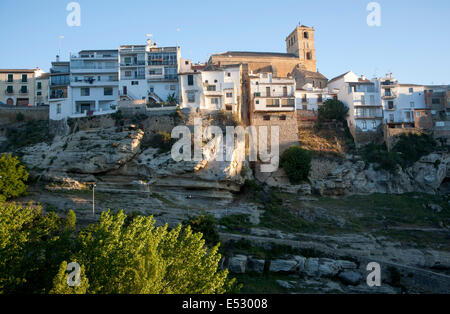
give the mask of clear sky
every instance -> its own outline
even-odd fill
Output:
[[[368,0],[258,0],[227,0],[223,1],[205,0],[157,0],[77,0],[81,7],[81,27],[69,27],[66,22],[67,14],[66,7],[70,0],[0,0],[0,19],[2,26],[0,33],[0,68],[30,68],[38,66],[47,71],[58,50],[58,36],[63,36],[61,54],[63,59],[68,59],[70,54],[83,49],[117,49],[120,44],[145,44],[147,32],[153,34],[153,39],[160,46],[176,44],[178,27],[178,41],[182,49],[182,57],[198,61],[206,61],[211,54],[231,50],[285,52],[285,38],[299,22],[305,25],[315,27],[317,61],[319,70],[330,79],[349,70],[371,77],[378,76],[391,72],[403,83],[439,84],[450,84],[450,0],[377,0],[381,7],[381,27],[369,27],[366,22]]]

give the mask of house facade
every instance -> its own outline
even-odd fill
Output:
[[[368,80],[363,76],[359,77],[354,73],[350,71],[333,79],[328,82],[328,91],[336,93],[338,99],[344,103],[349,109],[349,115],[347,119],[348,125],[357,145],[361,145],[377,140],[381,137],[383,120],[383,109],[381,103],[379,85],[376,80]]]
[[[72,104],[72,113],[71,117],[79,117],[112,113],[117,110],[118,92],[118,50],[82,50],[77,55],[71,56],[70,65],[70,81]]]
[[[0,69],[0,102],[8,106],[19,106],[23,107],[49,104],[45,97],[46,93],[44,90],[48,79],[45,73],[38,68],[34,69]]]
[[[202,111],[212,111],[225,110],[234,114],[240,115],[242,107],[242,94],[241,90],[242,70],[242,65],[232,65],[221,67],[210,65],[198,70],[194,64],[191,68],[184,72],[179,74],[179,88],[180,92],[179,103],[181,108],[191,108],[198,109]]]
[[[298,144],[298,129],[296,113],[295,96],[295,80],[291,78],[282,78],[276,77],[271,73],[260,73],[256,75],[250,75],[249,79],[250,111],[250,124],[257,127],[264,126],[268,127],[268,144],[270,145],[270,137],[271,132],[270,128],[275,126],[279,128],[280,153],[293,145]]]

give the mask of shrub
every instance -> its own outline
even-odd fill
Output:
[[[23,165],[21,165],[17,157],[13,157],[9,154],[3,153],[0,158],[0,200],[7,200],[21,195],[25,192],[27,187],[25,183],[28,179],[29,174],[28,173]]]
[[[201,215],[195,218],[191,218],[188,220],[183,222],[183,225],[190,226],[194,233],[202,233],[204,238],[206,242],[209,246],[213,246],[217,245],[220,241],[219,234],[216,225],[214,217],[211,215]]]
[[[21,122],[24,121],[25,118],[23,114],[22,113],[18,113],[16,116],[16,120],[17,122]]]
[[[385,145],[377,145],[372,143],[365,146],[362,150],[362,155],[363,159],[370,163],[376,163],[380,166],[375,167],[376,170],[383,169],[392,172],[396,170],[398,165],[403,166],[404,162],[402,157],[395,152],[388,152]]]
[[[298,184],[308,179],[308,176],[311,169],[311,158],[308,152],[300,147],[294,146],[288,149],[282,154],[280,163],[282,168],[284,169],[289,179],[292,184]]]
[[[174,141],[171,137],[170,133],[163,131],[159,132],[153,136],[150,142],[150,146],[151,146],[155,148],[159,148],[159,152],[162,153],[169,152],[172,148]]]
[[[345,122],[347,117],[349,109],[345,106],[345,104],[338,100],[333,99],[329,99],[321,106],[320,107],[318,111],[318,117],[320,122],[324,121],[328,121],[335,120]]]
[[[435,140],[430,135],[426,134],[420,134],[422,135],[414,134],[402,134],[393,149],[394,153],[395,152],[401,153],[402,159],[405,160],[406,164],[409,165],[420,160],[420,158],[429,154],[433,152],[436,148],[437,144]]]

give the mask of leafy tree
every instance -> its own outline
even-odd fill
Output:
[[[17,157],[13,157],[9,154],[3,153],[0,158],[0,201],[9,199],[20,196],[25,192],[27,187],[25,183],[28,179],[29,175],[24,166],[20,164],[20,162]]]
[[[162,153],[169,152],[172,148],[172,147],[175,142],[175,140],[171,138],[171,134],[167,132],[163,131],[160,131],[152,137],[150,145],[155,148],[159,148],[159,152]]]
[[[327,121],[335,120],[343,122],[345,122],[347,118],[349,109],[346,107],[344,103],[338,100],[334,99],[329,99],[319,108],[318,113],[318,117],[320,122]]]
[[[283,169],[284,169],[292,184],[298,184],[308,179],[309,173],[311,169],[311,158],[308,152],[302,148],[298,146],[292,146],[283,153],[281,157],[280,164]]]
[[[393,149],[393,153],[394,152],[400,153],[402,158],[406,163],[406,165],[409,165],[420,160],[420,158],[429,154],[435,151],[437,144],[433,137],[427,134],[402,134]]]
[[[208,250],[200,233],[194,234],[190,228],[183,229],[179,226],[169,232],[167,226],[156,228],[153,217],[137,217],[130,224],[125,225],[126,215],[122,212],[115,216],[106,211],[101,217],[99,224],[93,225],[81,233],[78,240],[79,250],[75,257],[82,264],[86,266],[86,274],[90,283],[89,293],[124,294],[181,294],[224,293],[230,289],[233,282],[227,279],[228,271],[222,271],[217,268],[221,257],[216,246]]]
[[[211,215],[201,215],[195,218],[191,218],[188,220],[183,222],[183,225],[190,226],[193,232],[198,233],[202,233],[204,238],[206,242],[209,246],[213,246],[217,244],[220,240],[219,235],[214,217]]]

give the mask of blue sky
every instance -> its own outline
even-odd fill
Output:
[[[120,44],[144,44],[148,32],[159,45],[176,45],[178,27],[178,41],[182,48],[182,57],[204,62],[211,54],[231,50],[285,52],[285,38],[299,22],[316,28],[316,50],[319,70],[330,79],[349,70],[371,77],[375,74],[380,76],[391,71],[403,83],[450,84],[450,18],[450,0],[378,0],[382,8],[381,27],[369,27],[366,22],[368,0],[318,0],[310,1],[296,0],[260,1],[248,0],[205,1],[201,0],[174,0],[170,1],[138,0],[117,1],[113,0],[77,0],[81,7],[81,27],[69,27],[66,23],[68,0],[0,0],[0,20],[3,26],[0,32],[0,68],[27,68],[39,66],[47,71],[58,50],[58,36],[63,35],[61,56],[68,60],[69,54],[84,49],[117,49]]]

